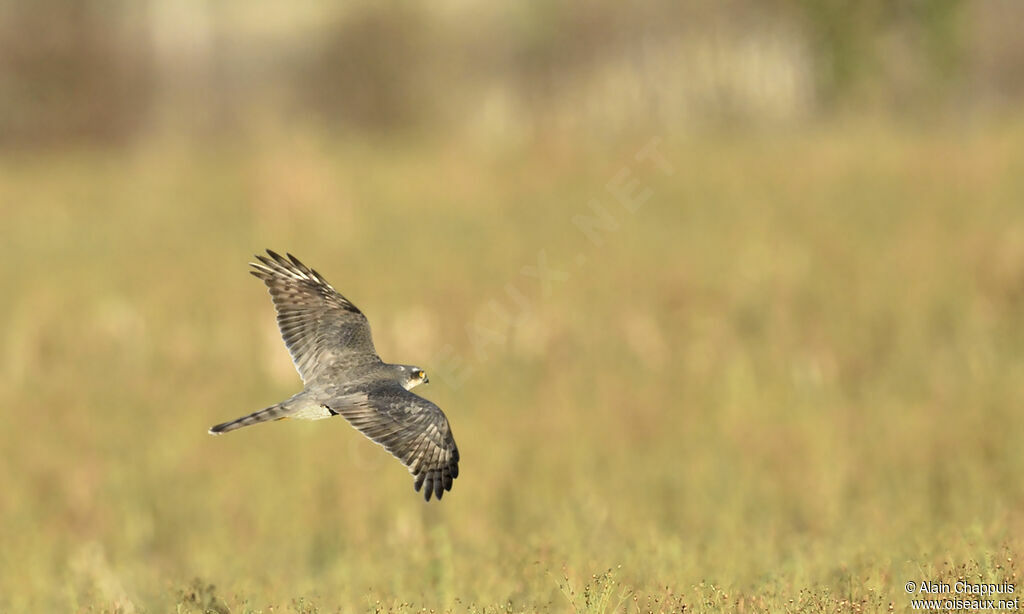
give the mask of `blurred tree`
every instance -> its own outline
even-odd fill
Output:
[[[795,121],[844,109],[914,113],[984,98],[1010,106],[1024,95],[1018,27],[1024,4],[1010,0],[970,3],[959,0],[724,0],[715,3],[642,0],[627,4],[606,0],[510,4],[459,1],[429,6],[393,0],[289,6],[171,0],[36,0],[0,0],[0,147],[69,141],[123,142],[151,123],[175,134],[204,135],[249,127],[248,122],[316,122],[372,133],[471,126],[481,134],[538,134],[564,130],[628,131],[646,123],[670,129],[713,123]]]
[[[66,140],[121,141],[133,135],[146,117],[152,93],[148,48],[140,31],[131,27],[138,10],[132,3],[110,0],[103,2],[68,2],[61,0],[39,0],[31,2],[0,2],[0,145],[44,144]]]
[[[434,110],[432,87],[442,75],[433,73],[442,40],[431,35],[430,22],[416,5],[399,2],[383,2],[360,5],[337,19],[327,28],[323,37],[312,45],[313,50],[300,64],[294,78],[296,95],[302,105],[309,107],[323,119],[342,122],[350,126],[373,130],[391,130],[411,127],[430,116]]]
[[[964,19],[964,0],[867,0],[855,2],[847,0],[792,0],[791,5],[808,36],[815,53],[819,99],[825,110],[848,103],[857,104],[866,93],[881,92],[884,103],[905,103],[910,79],[919,91],[918,96],[926,93],[931,97],[938,90],[949,91],[957,79],[965,54],[962,23]],[[892,70],[894,64],[912,64],[913,70]]]

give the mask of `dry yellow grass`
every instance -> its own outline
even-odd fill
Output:
[[[882,124],[827,125],[800,133],[674,138],[655,134],[617,143],[550,142],[524,149],[493,152],[442,141],[397,147],[340,146],[325,136],[267,137],[243,148],[215,144],[141,146],[137,151],[12,155],[0,159],[0,611],[880,611],[907,608],[904,583],[964,576],[985,582],[1016,578],[1016,558],[1024,551],[1024,127],[1019,123],[916,131]],[[216,422],[260,408],[298,389],[263,288],[245,273],[247,258],[264,247],[292,251],[318,269],[368,314],[383,358],[425,365],[433,383],[422,391],[448,412],[463,455],[463,473],[442,503],[427,505],[412,490],[409,476],[383,452],[339,420],[262,425],[215,439],[205,429]],[[635,213],[625,212],[605,187],[625,168],[651,199]],[[597,246],[572,222],[595,199],[615,218]],[[658,136],[674,175],[634,156],[651,136]]]

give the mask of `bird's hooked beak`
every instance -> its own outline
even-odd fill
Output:
[[[423,379],[423,383],[425,384],[429,384],[430,381],[428,376],[425,374],[424,373]]]

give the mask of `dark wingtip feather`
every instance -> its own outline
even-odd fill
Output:
[[[416,492],[422,491],[425,501],[429,501],[433,498],[441,500],[445,492],[452,490],[454,480],[458,475],[458,466],[455,462],[451,464],[440,468],[423,469],[418,473],[414,474],[414,488]]]
[[[250,265],[258,269],[265,267],[270,270],[272,270],[277,267],[273,260],[262,255],[256,255],[256,259],[262,264],[250,263]]]
[[[275,266],[286,271],[290,271],[295,268],[293,264],[286,258],[277,253],[272,251],[268,249],[268,254],[270,254],[276,264]]]
[[[300,270],[304,272],[308,272],[310,270],[296,257],[290,253],[286,253],[287,258],[290,260],[292,264]]]
[[[211,427],[208,431],[209,434],[214,435],[219,435],[228,431],[228,427],[232,425],[234,421],[230,421],[228,422],[222,423]]]

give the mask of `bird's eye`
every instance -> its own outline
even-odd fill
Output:
[[[416,374],[419,379],[424,379],[425,377],[425,372],[421,370]]]

